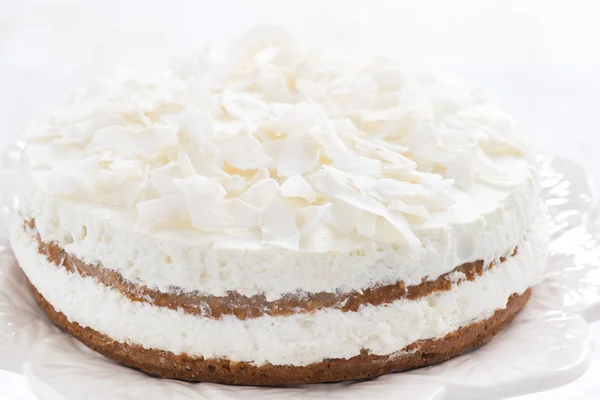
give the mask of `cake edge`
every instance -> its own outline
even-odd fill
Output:
[[[237,362],[219,359],[194,358],[184,354],[177,355],[171,352],[145,348],[139,345],[118,342],[99,332],[71,321],[62,313],[57,311],[37,290],[30,282],[31,289],[38,303],[51,322],[93,350],[109,358],[156,377],[194,382],[207,382],[237,385],[269,386],[335,382],[371,378],[387,374],[433,365],[457,356],[473,348],[478,347],[488,342],[505,328],[528,302],[532,292],[531,287],[521,294],[513,294],[509,299],[505,308],[496,310],[490,318],[464,326],[440,339],[421,340],[410,345],[400,352],[390,355],[372,355],[363,350],[360,355],[347,359],[329,359],[305,366],[271,365],[256,366],[247,362]]]
[[[348,292],[290,293],[274,301],[267,301],[265,294],[248,297],[233,291],[222,297],[207,295],[200,293],[185,293],[178,287],[167,293],[151,289],[141,283],[130,282],[117,271],[99,264],[95,265],[88,264],[65,250],[55,243],[44,242],[35,228],[34,220],[24,221],[25,231],[33,236],[39,248],[39,254],[44,256],[50,263],[71,273],[75,273],[85,278],[90,277],[106,287],[118,291],[132,301],[145,303],[174,310],[182,310],[187,314],[215,319],[219,319],[223,316],[232,315],[241,320],[258,318],[264,315],[277,316],[287,316],[300,313],[310,313],[323,309],[338,309],[344,312],[356,311],[363,305],[367,304],[375,306],[385,305],[401,299],[416,300],[432,294],[451,290],[453,286],[466,281],[472,281],[491,269],[503,263],[517,254],[518,246],[498,260],[486,265],[483,260],[462,264],[435,279],[423,280],[419,285],[406,286],[402,280],[389,285],[376,285],[363,290],[353,290]]]

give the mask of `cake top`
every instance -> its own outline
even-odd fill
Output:
[[[458,199],[478,184],[509,192],[518,182],[500,166],[507,159],[523,159],[526,155],[515,122],[490,102],[480,91],[412,69],[389,59],[356,59],[318,50],[304,50],[286,31],[264,26],[250,31],[222,54],[210,48],[168,70],[154,73],[121,73],[110,79],[97,78],[46,121],[31,123],[26,132],[27,158],[38,181],[50,195],[106,206],[131,214],[140,232],[182,228],[205,232],[258,236],[262,244],[297,250],[304,240],[323,233],[402,243],[412,248],[422,245],[413,229],[440,212],[452,210]]]

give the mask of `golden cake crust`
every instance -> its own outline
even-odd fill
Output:
[[[408,346],[401,355],[371,355],[366,352],[349,359],[332,359],[302,367],[271,365],[256,366],[246,362],[234,362],[225,360],[193,358],[184,354],[177,355],[173,353],[154,349],[146,349],[139,345],[116,342],[109,337],[88,327],[83,327],[75,322],[70,322],[65,315],[59,312],[31,285],[32,291],[41,307],[52,322],[89,347],[107,357],[152,375],[167,378],[198,382],[210,382],[239,385],[283,385],[332,382],[376,377],[384,374],[402,371],[436,364],[461,354],[470,349],[486,343],[504,328],[527,303],[531,295],[531,288],[519,295],[515,294],[508,301],[506,308],[498,310],[488,319],[463,327],[440,339],[422,340]]]

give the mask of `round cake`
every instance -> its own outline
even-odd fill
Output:
[[[100,354],[153,375],[176,379],[250,385],[296,384],[360,379],[435,364],[489,341],[525,306],[545,267],[547,233],[536,159],[515,122],[477,90],[387,59],[354,57],[305,48],[279,28],[263,27],[253,30],[222,51],[214,46],[161,72],[121,72],[110,78],[97,78],[48,119],[29,124],[20,179],[19,206],[10,229],[13,250],[39,304],[52,322]]]

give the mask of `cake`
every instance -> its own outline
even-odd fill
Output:
[[[104,356],[157,377],[246,385],[284,385],[361,379],[436,364],[490,341],[525,306],[545,267],[547,233],[536,158],[517,123],[477,89],[388,59],[350,56],[301,46],[283,29],[259,26],[223,50],[213,46],[162,71],[122,71],[109,78],[96,78],[47,119],[30,123],[25,132],[18,207],[10,229],[13,251],[41,308],[53,323]]]

